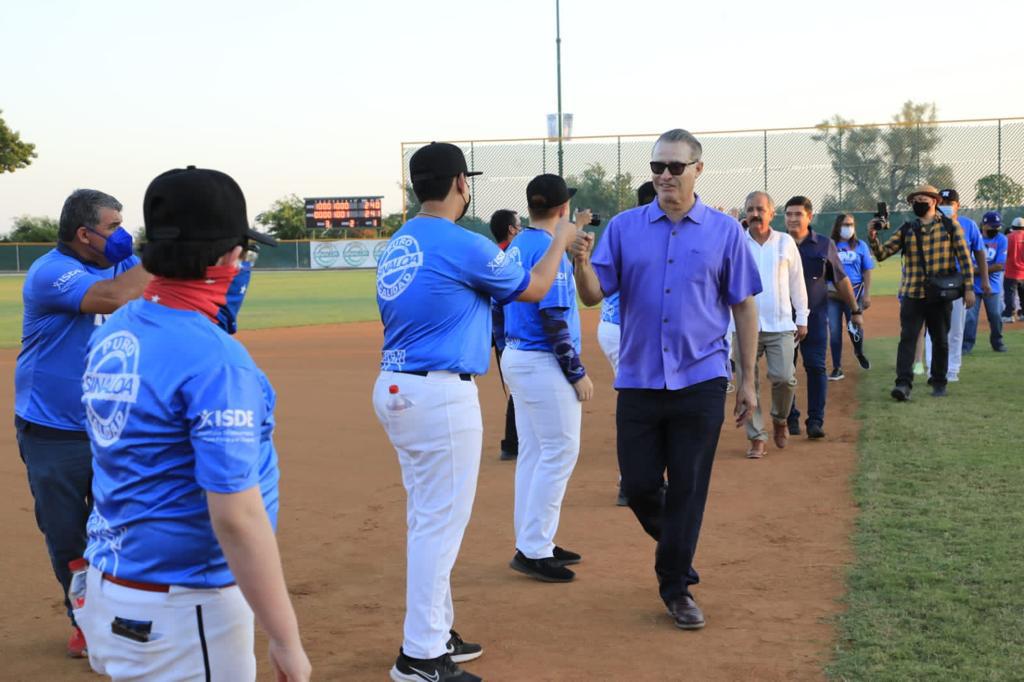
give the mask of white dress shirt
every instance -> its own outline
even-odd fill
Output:
[[[807,326],[809,311],[807,294],[802,269],[802,261],[795,241],[787,233],[772,230],[763,245],[751,236],[748,229],[747,242],[758,268],[763,289],[761,293],[755,296],[759,311],[759,331],[768,332],[795,331],[796,326]]]

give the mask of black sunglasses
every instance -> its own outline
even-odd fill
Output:
[[[676,176],[682,175],[688,166],[694,165],[700,161],[699,159],[692,162],[685,163],[683,162],[664,162],[654,161],[650,162],[651,171],[656,175],[661,175],[667,167],[671,175]]]

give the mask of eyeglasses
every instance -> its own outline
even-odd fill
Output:
[[[682,175],[688,166],[694,165],[700,161],[699,159],[691,162],[679,162],[675,161],[666,163],[657,161],[650,162],[650,167],[653,174],[657,175],[661,175],[667,168],[672,176],[677,176]]]

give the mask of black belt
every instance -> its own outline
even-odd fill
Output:
[[[399,370],[394,370],[399,373],[410,374],[425,377],[429,375],[429,371],[417,371],[409,370],[405,371]],[[458,375],[461,381],[471,381],[473,375],[469,373],[461,373]]]

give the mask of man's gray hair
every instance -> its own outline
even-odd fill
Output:
[[[66,242],[71,241],[80,226],[96,227],[99,222],[99,212],[101,208],[107,208],[117,211],[121,211],[123,206],[116,198],[103,192],[92,189],[76,189],[64,202],[60,218],[58,235],[60,240]]]
[[[768,202],[770,210],[774,212],[776,208],[772,197],[767,192],[756,190],[749,193],[745,199],[744,204],[744,209],[748,205],[750,201],[756,197],[761,196],[765,197]]]
[[[695,136],[688,131],[683,129],[672,129],[661,134],[654,145],[663,142],[682,142],[687,144],[695,154],[697,161],[702,157],[702,146]]]

